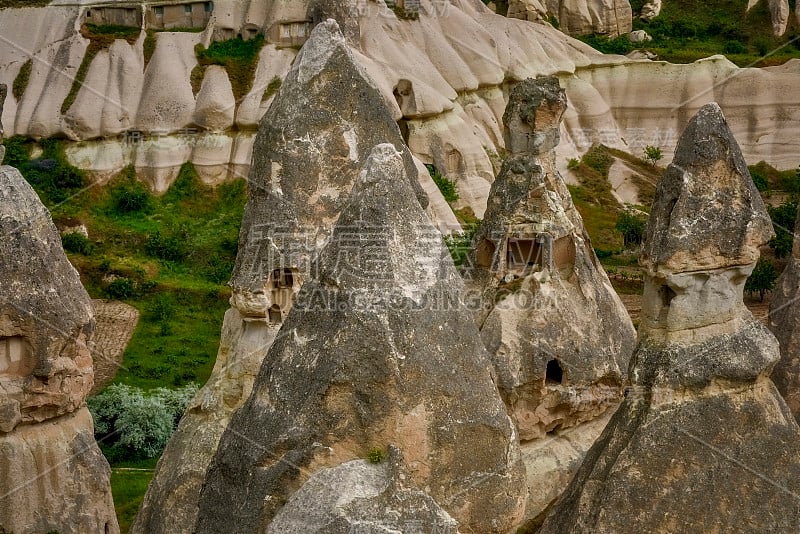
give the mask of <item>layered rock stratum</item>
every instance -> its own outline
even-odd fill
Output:
[[[521,519],[525,498],[524,473],[515,431],[492,381],[491,366],[475,325],[461,301],[462,283],[438,231],[428,220],[411,191],[402,154],[389,143],[375,147],[326,246],[315,263],[315,277],[305,283],[261,369],[251,396],[232,418],[207,475],[201,497],[196,531],[245,532],[266,528],[283,506],[317,471],[372,456],[371,451],[396,447],[403,455],[408,471],[405,487],[424,492],[466,531],[506,532]],[[389,523],[392,529],[403,531],[402,525]]]
[[[312,262],[327,239],[374,145],[389,141],[402,155],[405,177],[413,197],[423,207],[428,201],[417,180],[417,167],[379,91],[355,59],[334,20],[318,25],[298,56],[262,122],[256,142],[254,160],[249,179],[249,193],[240,236],[239,251],[232,279],[231,309],[225,315],[218,357],[210,379],[194,399],[166,448],[133,527],[133,532],[152,533],[191,532],[197,513],[197,501],[206,470],[232,414],[249,397],[260,366],[304,282],[310,278]]]
[[[33,533],[57,531],[66,534],[93,532],[115,533],[119,531],[110,489],[110,467],[94,441],[93,422],[84,401],[93,384],[91,343],[94,327],[94,316],[91,300],[81,284],[78,274],[64,254],[58,232],[47,210],[17,169],[4,165],[0,170],[0,283],[3,289],[0,300],[0,464],[0,530],[4,532]]]
[[[699,110],[680,139],[674,160],[659,183],[640,260],[646,272],[642,320],[638,345],[630,366],[631,389],[541,529],[541,533],[596,532],[786,532],[796,530],[800,516],[796,502],[800,469],[800,428],[768,376],[778,358],[778,342],[743,306],[743,286],[759,255],[759,250],[773,235],[771,223],[734,138],[718,105],[712,103]]]

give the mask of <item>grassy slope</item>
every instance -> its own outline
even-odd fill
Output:
[[[659,58],[676,63],[686,63],[715,54],[724,54],[738,66],[762,66],[780,64],[791,58],[800,57],[800,41],[788,44],[798,36],[798,25],[792,14],[785,36],[777,38],[772,35],[771,18],[765,1],[760,2],[745,15],[747,0],[672,0],[664,2],[661,14],[648,24],[634,17],[634,29],[643,29],[655,38],[653,42],[643,45],[633,45],[624,37],[613,41],[588,37],[582,39],[597,48],[607,52],[625,53],[636,48],[645,48],[657,54]],[[631,3],[635,14],[639,12],[644,1],[638,0]],[[793,14],[795,1],[791,1],[791,8]]]

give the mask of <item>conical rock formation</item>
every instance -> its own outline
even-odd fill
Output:
[[[306,283],[262,367],[252,394],[243,407],[235,413],[208,472],[201,497],[197,532],[249,532],[266,528],[284,504],[316,471],[366,457],[371,450],[395,446],[403,453],[408,469],[408,486],[424,491],[468,532],[506,532],[520,519],[524,497],[524,473],[514,430],[492,382],[490,365],[474,324],[460,302],[462,285],[439,233],[428,220],[410,190],[403,156],[390,144],[375,147],[327,245],[320,254],[315,279]]]
[[[404,176],[415,188],[419,202],[428,202],[417,183],[416,167],[380,92],[352,55],[335,21],[319,23],[301,51],[260,125],[249,183],[249,192],[241,232],[236,266],[231,283],[233,289],[232,308],[226,313],[216,365],[207,384],[198,393],[166,448],[131,532],[135,533],[190,533],[195,521],[200,490],[207,468],[233,412],[245,402],[251,391],[260,366],[302,284],[310,276],[311,262],[327,239],[373,146],[389,141],[403,154]]]
[[[110,490],[110,467],[94,441],[92,420],[84,404],[93,383],[91,340],[94,329],[94,314],[89,297],[63,251],[59,235],[47,210],[19,172],[6,165],[0,169],[0,346],[0,480],[0,531],[20,533],[57,531],[66,534],[90,532],[119,532]]]
[[[601,533],[656,532],[795,532],[800,521],[797,497],[800,492],[800,429],[768,376],[778,356],[776,339],[743,307],[742,287],[758,256],[758,248],[772,236],[769,218],[718,105],[709,103],[691,121],[680,140],[676,157],[658,187],[641,260],[647,272],[643,319],[630,372],[633,387],[541,529],[543,533],[591,532]]]

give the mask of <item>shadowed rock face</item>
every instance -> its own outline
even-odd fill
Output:
[[[794,229],[795,234],[792,255],[785,269],[777,281],[772,294],[769,317],[769,328],[779,341],[781,356],[772,373],[771,377],[796,419],[800,416],[800,218],[799,216]]]
[[[19,172],[5,165],[0,170],[0,352],[0,472],[0,532],[119,532],[110,491],[110,468],[94,441],[92,420],[85,406],[85,398],[93,383],[92,361],[89,346],[94,327],[94,315],[89,297],[63,251],[59,235],[46,209]]]
[[[768,376],[777,358],[777,341],[749,312],[742,303],[742,284],[757,258],[757,250],[772,236],[765,209],[755,198],[755,189],[718,105],[709,103],[693,118],[679,144],[678,162],[668,170],[658,188],[641,261],[646,268],[646,296],[663,295],[660,307],[644,302],[648,320],[641,323],[639,344],[631,362],[630,377],[633,386],[541,529],[543,533],[588,532],[606,533],[651,532],[795,532],[800,521],[797,496],[800,491],[800,429]],[[724,312],[712,317],[703,303],[703,295],[713,295]],[[684,284],[685,276],[694,276],[693,284]]]
[[[489,362],[475,327],[460,301],[462,285],[439,233],[429,222],[411,192],[403,156],[392,145],[382,144],[374,150],[355,189],[316,265],[318,277],[304,285],[258,376],[252,395],[233,417],[210,468],[201,495],[197,532],[250,532],[265,529],[286,502],[315,472],[365,457],[371,449],[393,445],[402,452],[408,469],[408,487],[424,491],[468,532],[507,532],[520,518],[524,501],[524,473],[514,430],[492,382]]]
[[[232,308],[226,313],[216,365],[207,384],[196,396],[166,448],[131,532],[136,533],[190,533],[197,516],[197,503],[206,471],[232,413],[249,397],[259,368],[303,284],[311,275],[311,263],[327,239],[374,144],[388,141],[401,151],[405,178],[413,182],[418,191],[416,168],[380,93],[356,62],[334,21],[319,23],[298,56],[260,126],[249,183],[249,194],[240,236],[239,252],[233,280]],[[417,200],[427,202],[422,192]]]

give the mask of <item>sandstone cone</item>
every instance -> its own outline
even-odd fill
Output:
[[[641,260],[647,271],[643,321],[630,372],[633,387],[541,529],[543,533],[590,532],[602,533],[655,532],[795,532],[800,518],[797,496],[800,492],[800,429],[768,376],[777,358],[777,340],[743,307],[742,287],[758,256],[758,248],[772,236],[769,220],[718,105],[709,103],[691,121],[679,143],[676,157],[658,187]]]
[[[366,457],[371,450],[396,446],[405,458],[409,473],[408,485],[426,493],[468,532],[507,532],[520,517],[524,500],[524,473],[514,430],[492,382],[490,365],[474,324],[460,302],[462,286],[446,247],[411,192],[402,155],[391,145],[376,146],[352,195],[316,265],[316,276],[304,286],[262,367],[249,400],[234,414],[205,480],[196,532],[250,532],[266,528],[286,501],[317,471]]]
[[[370,78],[357,64],[334,20],[318,24],[303,48],[260,125],[249,182],[249,193],[240,235],[239,252],[231,284],[233,289],[232,308],[226,313],[216,365],[209,380],[194,399],[165,450],[131,532],[136,533],[190,533],[195,520],[200,489],[209,464],[233,411],[240,407],[251,392],[258,369],[290,309],[295,296],[310,273],[311,262],[328,237],[372,147],[382,142],[390,142],[403,154],[404,178],[414,184],[419,202],[427,201],[418,185],[415,165],[386,104]]]
[[[94,314],[90,299],[80,282],[79,276],[64,254],[58,232],[47,210],[19,172],[6,165],[0,169],[0,357],[0,473],[0,532],[42,532],[57,531],[66,534],[90,532],[119,532],[110,491],[110,467],[94,441],[92,420],[85,406],[85,398],[93,383],[92,359],[89,348],[94,328]]]

